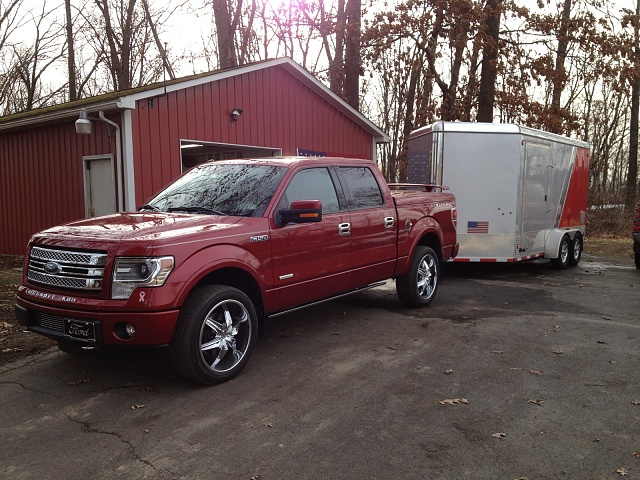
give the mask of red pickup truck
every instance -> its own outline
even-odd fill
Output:
[[[220,383],[237,375],[247,363],[267,318],[380,284],[383,279],[395,278],[399,299],[408,306],[429,305],[436,292],[443,262],[457,255],[455,197],[449,193],[432,192],[430,186],[414,186],[392,193],[373,161],[336,158],[284,158],[210,162],[193,168],[136,211],[77,221],[48,229],[32,236],[25,259],[24,276],[17,295],[16,312],[19,322],[30,330],[58,340],[60,349],[67,352],[100,347],[169,345],[171,361],[182,376],[206,384]]]

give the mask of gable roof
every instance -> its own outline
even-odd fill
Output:
[[[250,72],[278,66],[284,69],[362,128],[373,137],[377,143],[389,143],[389,136],[358,111],[352,107],[323,84],[301,66],[288,57],[283,58],[267,60],[212,72],[208,72],[166,81],[123,91],[115,92],[11,115],[0,118],[0,131],[24,127],[71,118],[77,118],[81,110],[85,109],[90,112],[96,112],[102,110],[106,112],[129,109],[135,109],[136,101],[154,97],[170,92],[245,74]]]

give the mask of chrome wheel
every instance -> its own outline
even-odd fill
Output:
[[[558,257],[552,260],[552,262],[557,268],[562,269],[566,268],[570,264],[571,254],[571,243],[568,235],[564,235],[561,240],[558,250]]]
[[[178,373],[186,378],[205,384],[216,384],[229,380],[239,374],[248,362],[256,343],[258,326],[255,308],[250,298],[243,292],[233,287],[221,285],[206,285],[197,288],[189,296],[182,307],[170,347],[171,360]]]
[[[250,343],[252,328],[249,313],[241,302],[234,300],[225,300],[214,306],[207,314],[200,333],[200,351],[202,359],[213,371],[220,373],[226,373],[240,363],[247,351]]]
[[[411,261],[408,272],[396,278],[396,290],[399,298],[402,303],[410,307],[419,307],[428,305],[435,296],[437,290],[440,275],[439,258],[436,253],[432,248],[423,246],[417,246]]]
[[[578,264],[581,258],[583,247],[582,237],[580,233],[576,233],[573,240],[571,242],[571,252],[569,260],[570,265],[574,266]]]
[[[437,287],[438,278],[437,277],[437,259],[427,252],[422,258],[419,263],[417,274],[417,290],[420,297],[426,300],[432,297]]]

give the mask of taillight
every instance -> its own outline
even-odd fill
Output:
[[[457,228],[457,210],[454,206],[451,210],[451,218],[454,228]]]

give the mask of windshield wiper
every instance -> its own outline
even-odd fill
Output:
[[[180,207],[172,207],[167,209],[168,212],[181,212],[179,211],[190,213],[203,213],[213,215],[218,215],[225,216],[228,215],[222,212],[205,207],[195,206],[182,206]]]
[[[140,211],[145,210],[150,210],[155,212],[159,212],[163,211],[159,208],[153,205],[149,204],[146,204],[141,206],[137,209]]]

